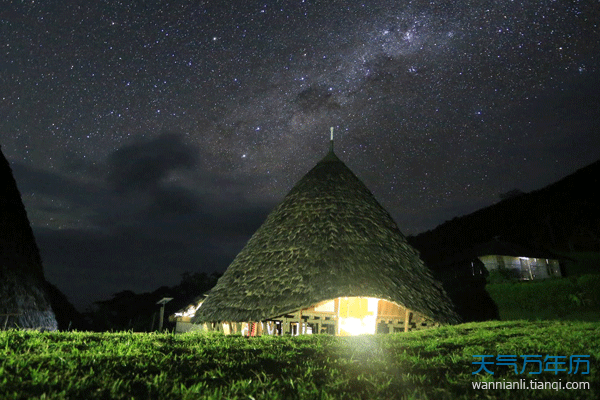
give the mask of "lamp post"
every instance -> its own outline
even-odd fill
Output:
[[[161,305],[159,317],[159,326],[158,331],[162,331],[163,325],[164,316],[164,312],[165,304],[172,300],[174,298],[170,298],[167,297],[163,298],[156,303],[157,304]]]

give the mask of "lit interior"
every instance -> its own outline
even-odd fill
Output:
[[[285,316],[280,321],[275,320],[259,322],[254,325],[248,322],[235,323],[231,322],[221,322],[218,329],[225,334],[241,334],[246,336],[287,334],[296,335],[302,335],[318,333],[327,333],[342,336],[350,336],[377,333],[380,324],[383,332],[390,332],[405,331],[412,314],[408,309],[396,303],[382,299],[370,297],[339,297],[330,300],[326,300]],[[189,322],[203,303],[188,306],[185,310],[175,313],[181,322]]]
[[[183,311],[177,312],[175,313],[175,317],[185,317],[189,318],[193,317],[198,309],[202,305],[202,301],[197,304],[193,304]]]
[[[376,334],[378,301],[380,299],[368,297],[339,297],[338,320],[338,330],[337,334],[341,336],[349,336],[365,334]]]

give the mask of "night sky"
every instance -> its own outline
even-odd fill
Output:
[[[141,292],[179,283],[182,272],[223,271],[276,204],[329,149],[329,127],[335,127],[335,152],[361,179],[407,235],[420,233],[446,221],[500,201],[499,194],[515,189],[529,192],[551,183],[600,158],[600,4],[597,0],[577,1],[308,1],[117,1],[10,1],[0,8],[0,144],[13,169],[43,258],[46,277],[80,309],[125,289]]]

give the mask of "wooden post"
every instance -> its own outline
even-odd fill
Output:
[[[156,314],[156,313],[155,311],[152,315],[152,319],[150,327],[150,331],[153,331],[154,330],[154,326]]]
[[[410,311],[407,307],[405,310],[404,331],[404,332],[408,332],[409,330],[410,315]]]
[[[165,304],[172,300],[174,298],[170,298],[166,297],[155,303],[161,306],[160,310],[159,319],[159,326],[158,331],[162,331],[164,318],[164,310]]]
[[[162,306],[160,307],[159,316],[159,324],[158,331],[162,331],[164,319],[164,306]]]
[[[284,317],[282,323],[282,335],[284,335],[288,334],[290,326],[290,323],[288,319]]]

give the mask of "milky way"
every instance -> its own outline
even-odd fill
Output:
[[[45,261],[46,275],[80,305],[126,288],[148,290],[176,282],[183,271],[222,271],[271,209],[328,150],[329,127],[335,127],[335,152],[365,183],[407,234],[415,234],[499,200],[498,194],[517,188],[526,191],[540,188],[600,158],[599,105],[600,4],[593,1],[327,1],[163,2],[14,1],[0,15],[0,145],[10,160]],[[102,288],[88,295],[91,286]]]

